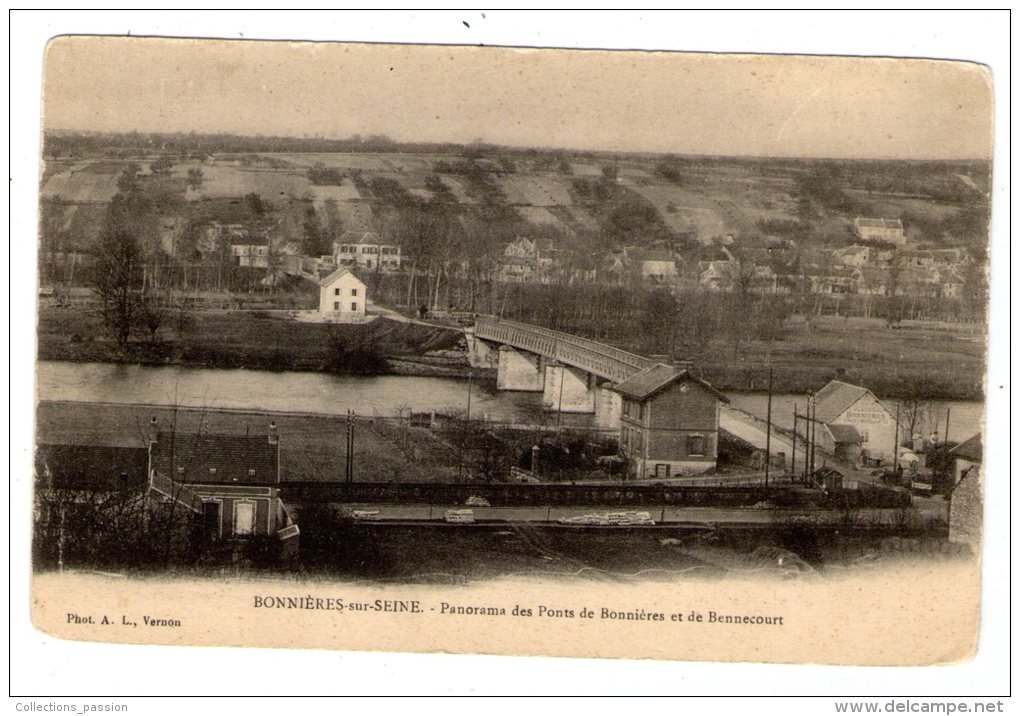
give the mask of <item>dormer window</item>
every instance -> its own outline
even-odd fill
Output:
[[[185,472],[185,468],[183,467],[178,467],[177,469],[177,473],[183,475]]]
[[[214,477],[217,473],[217,468],[213,467],[209,468],[209,474]]]
[[[256,475],[256,470],[254,469],[250,469],[247,471],[249,477],[255,477]]]

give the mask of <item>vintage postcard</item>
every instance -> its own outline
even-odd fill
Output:
[[[869,665],[931,665],[967,660],[976,650],[979,620],[993,99],[988,69],[966,61],[67,36],[51,40],[45,58],[39,228],[32,616],[36,628],[61,639],[104,642]]]

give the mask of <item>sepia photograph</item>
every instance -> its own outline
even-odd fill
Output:
[[[31,622],[47,636],[85,642],[896,666],[948,665],[975,657],[980,621],[992,203],[993,83],[988,66],[955,59],[600,50],[80,35],[53,36],[42,59],[37,241],[35,294],[10,297],[36,311],[31,509]]]

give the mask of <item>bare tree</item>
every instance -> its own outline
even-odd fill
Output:
[[[94,287],[100,299],[102,319],[119,345],[126,345],[130,339],[132,329],[142,306],[141,285],[143,264],[140,250],[135,236],[127,230],[120,229],[105,233],[102,239],[97,261],[97,273]]]

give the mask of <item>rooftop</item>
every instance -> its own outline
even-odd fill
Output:
[[[840,381],[832,380],[815,395],[815,414],[817,421],[828,424],[839,417],[845,410],[862,397],[871,393],[865,388],[849,384]]]
[[[151,448],[151,465],[154,470],[179,482],[191,484],[224,484],[273,485],[278,483],[278,445],[270,444],[267,435],[252,436],[230,435],[174,435],[167,433],[160,433]]]
[[[39,444],[35,454],[36,478],[39,484],[59,489],[102,490],[115,490],[127,487],[144,485],[147,471],[147,450],[142,447],[126,447],[54,444]]]
[[[863,438],[854,426],[845,424],[833,424],[827,426],[836,443],[847,443],[860,444],[863,442]]]
[[[862,217],[855,218],[855,224],[859,227],[894,229],[903,229],[903,225],[899,219],[870,218]]]
[[[981,463],[983,459],[983,449],[981,432],[953,448],[950,452],[953,456],[961,458],[977,463]]]
[[[657,363],[635,374],[614,386],[613,390],[633,399],[643,400],[655,394],[671,384],[680,380],[689,380],[697,383],[724,401],[729,402],[727,398],[716,390],[710,384],[693,376],[686,370],[661,363]]]
[[[323,278],[321,278],[319,282],[320,286],[326,286],[340,278],[345,274],[351,274],[358,282],[363,284],[349,268],[343,267],[339,267]]]

